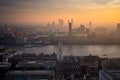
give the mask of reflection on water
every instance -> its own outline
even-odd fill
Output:
[[[120,57],[120,45],[63,45],[62,48],[63,55],[90,55],[88,54],[98,55],[102,57],[103,55],[107,55],[109,57]],[[18,50],[22,50],[23,52],[30,53],[34,53],[38,54],[42,52],[48,54],[50,54],[54,52],[57,53],[58,51],[58,46],[56,45],[46,45],[48,46],[40,47],[27,48],[19,47],[15,48]]]

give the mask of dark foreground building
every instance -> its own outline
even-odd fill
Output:
[[[99,80],[120,80],[120,70],[102,70],[100,71],[99,72]]]
[[[54,61],[44,61],[40,60],[42,61],[38,60],[22,60],[24,61],[20,61],[15,67],[14,70],[10,71],[9,70],[6,74],[6,77],[7,75],[6,80],[55,80],[56,76],[55,77],[56,71],[56,62]]]

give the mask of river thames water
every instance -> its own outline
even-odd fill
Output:
[[[110,58],[113,57],[120,57],[120,45],[63,45],[62,48],[63,55],[73,55],[77,56],[75,55],[80,56],[82,56],[91,54],[93,55],[97,55],[101,57],[102,57],[106,56]],[[48,54],[52,54],[53,52],[58,53],[59,48],[58,45],[45,45],[47,46],[39,47],[34,47],[30,48],[18,47],[18,46],[13,48],[16,50],[19,50],[24,52],[27,53],[33,53],[38,54],[43,53]]]

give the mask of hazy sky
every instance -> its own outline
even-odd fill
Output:
[[[69,19],[73,18],[75,23],[77,24],[82,23],[86,23],[90,21],[97,24],[107,23],[110,24],[115,24],[119,22],[120,22],[120,0],[0,0],[0,23],[20,24],[25,24],[23,23],[32,24],[47,23],[52,21],[56,21],[60,18],[64,19],[66,21]]]

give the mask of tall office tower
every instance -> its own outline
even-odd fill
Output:
[[[72,29],[73,19],[69,20],[68,19],[69,28],[69,32],[68,32],[70,37],[71,35],[72,37]]]
[[[89,22],[89,27],[92,27],[92,22]]]
[[[118,23],[117,26],[117,31],[120,32],[120,23]]]

